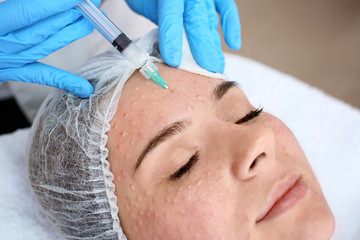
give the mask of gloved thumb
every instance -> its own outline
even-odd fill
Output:
[[[62,89],[82,98],[87,98],[94,92],[92,85],[85,79],[75,74],[67,72],[63,70],[41,63],[35,62],[36,63],[27,64],[21,67],[17,68],[0,69],[0,82],[11,81],[17,81],[24,82],[33,83],[50,86]]]

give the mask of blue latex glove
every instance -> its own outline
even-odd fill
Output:
[[[55,87],[63,89],[81,97],[88,97],[93,91],[92,85],[86,80],[74,74],[37,62],[36,61],[43,58],[76,40],[90,34],[93,30],[92,25],[76,10],[73,7],[82,0],[8,0],[0,3],[0,82],[9,81],[18,81],[41,84]],[[94,0],[94,4],[100,5],[101,0]]]
[[[133,10],[149,19],[159,26],[159,39],[160,51],[163,59],[168,65],[176,67],[180,65],[182,57],[182,40],[183,27],[184,25],[193,56],[198,64],[209,71],[222,73],[224,70],[224,58],[221,47],[221,39],[218,30],[218,18],[217,11],[220,15],[222,28],[226,42],[231,49],[238,50],[241,46],[241,30],[239,17],[236,4],[233,0],[126,0],[128,4]]]

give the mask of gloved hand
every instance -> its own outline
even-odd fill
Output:
[[[47,56],[52,53],[76,40],[89,34],[93,31],[93,27],[86,19],[82,18],[80,13],[73,8],[82,0],[62,0],[58,1],[48,0],[8,0],[0,3],[0,82],[9,81],[18,81],[42,84],[51,86],[63,89],[81,97],[88,97],[93,91],[92,85],[86,80],[74,74],[37,62],[36,61]],[[94,4],[100,5],[101,0],[93,0]]]
[[[162,57],[167,64],[175,67],[180,65],[182,56],[182,41],[183,25],[185,28],[192,53],[197,63],[202,67],[212,72],[218,72],[222,73],[224,70],[224,57],[222,52],[220,35],[218,31],[218,19],[217,12],[219,12],[225,40],[229,47],[237,51],[241,46],[241,33],[240,22],[236,4],[233,0],[126,0],[128,4],[133,10],[149,19],[159,26],[159,40],[160,50]]]

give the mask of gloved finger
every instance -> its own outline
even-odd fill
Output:
[[[72,23],[82,15],[78,11],[74,9],[69,10],[47,18],[36,23],[28,27],[10,33],[4,36],[0,37],[0,53],[13,54],[24,50],[42,42],[66,26]]]
[[[209,71],[214,72],[222,72],[221,65],[221,59],[214,43],[210,29],[210,24],[208,20],[207,8],[204,1],[188,0],[185,7],[184,22],[185,27],[189,44],[194,58],[199,65]]]
[[[91,33],[94,29],[90,23],[84,18],[80,18],[79,20],[68,26],[62,29],[52,36],[43,42],[33,47],[21,52],[14,54],[10,55],[6,54],[0,54],[0,68],[8,68],[19,67],[25,64],[31,63],[38,60],[43,58],[76,40],[81,38]]]
[[[174,0],[170,1],[166,0],[159,0],[159,16],[158,20],[159,32],[159,46],[161,55],[166,64],[175,67],[179,66],[181,62],[182,56],[183,23],[184,5],[183,0]]]
[[[0,31],[0,36],[4,35],[8,33],[22,28],[33,24],[43,19],[53,15],[67,10],[77,5],[81,0],[63,0],[59,1],[39,0],[11,0],[11,1],[0,2],[0,14],[1,18]],[[99,6],[101,0],[91,0],[95,5]]]
[[[153,22],[153,23],[158,24],[158,0],[145,0],[141,1],[137,0],[126,0],[127,3],[132,10],[139,14],[144,16]]]
[[[233,1],[235,0],[215,0],[216,6],[217,11],[220,13],[221,18],[221,22],[225,40],[228,46],[234,50],[238,50],[241,46],[241,29],[240,20],[237,7],[235,2]]]
[[[0,26],[0,35],[4,35],[10,32],[14,31],[32,24],[40,20],[48,17],[57,13],[62,12],[71,8],[82,0],[65,0],[59,1],[37,0],[11,0],[11,1],[0,2],[0,15],[2,19],[2,23]]]
[[[88,81],[83,78],[72,73],[67,72],[41,63],[35,62],[37,63],[28,64],[21,67],[20,68],[0,69],[0,82],[9,81],[17,81],[33,83],[50,86],[62,89],[80,97],[85,98],[89,97],[93,92],[93,87]]]
[[[217,52],[220,58],[220,62],[221,66],[220,65],[220,69],[221,74],[224,70],[225,66],[225,61],[224,54],[223,54],[220,34],[218,30],[219,20],[214,2],[213,0],[206,0],[206,5],[208,14],[209,28],[213,41],[215,45],[215,49]]]

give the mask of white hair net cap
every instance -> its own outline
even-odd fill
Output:
[[[32,187],[40,204],[48,217],[60,233],[67,239],[116,239],[125,240],[126,237],[122,230],[118,216],[117,198],[114,193],[115,187],[108,160],[107,137],[106,132],[110,130],[110,121],[115,113],[122,90],[125,83],[136,69],[115,50],[102,54],[88,61],[86,65],[79,70],[78,74],[90,81],[94,87],[94,92],[89,99],[82,99],[59,89],[48,96],[42,105],[33,124],[28,153],[29,159],[29,175]],[[161,58],[158,49],[158,31],[155,29],[136,42],[137,46],[151,57],[154,62],[160,62]],[[214,74],[200,68],[193,59],[185,36],[184,37],[183,60],[180,68],[189,71],[216,78],[224,78],[223,74]]]

